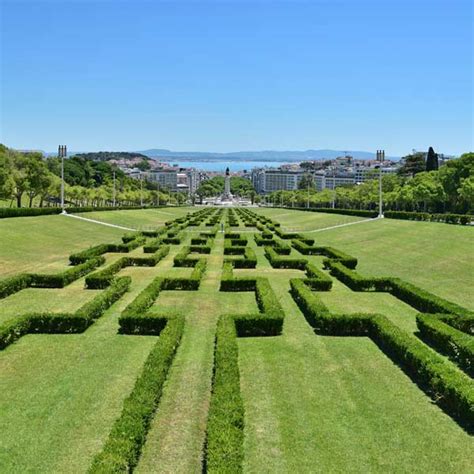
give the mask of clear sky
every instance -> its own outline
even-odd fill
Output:
[[[471,1],[463,0],[187,1],[162,2],[124,1],[1,1],[1,140],[6,146],[54,151],[59,143],[68,145],[69,150],[141,150],[154,147],[177,150],[220,151],[327,148],[371,151],[384,147],[388,155],[400,155],[432,145],[436,151],[456,154],[473,149],[473,19]]]

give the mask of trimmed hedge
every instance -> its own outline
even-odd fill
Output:
[[[291,294],[310,324],[318,331],[324,334],[339,336],[362,336],[366,335],[372,338],[383,351],[397,363],[415,380],[449,413],[464,424],[471,431],[474,427],[474,381],[417,339],[401,330],[393,323],[384,316],[367,314],[331,314],[327,308],[315,294],[311,292],[302,280],[291,280]]]
[[[87,274],[97,267],[103,264],[106,260],[102,257],[96,257],[85,261],[85,262],[70,268],[62,272],[55,274],[21,274],[6,278],[0,281],[0,299],[8,296],[28,287],[43,288],[63,288],[79,278]]]
[[[244,255],[241,257],[228,257],[224,259],[224,263],[229,262],[233,265],[234,268],[255,268],[257,264],[257,258],[254,251],[250,247],[246,247]]]
[[[128,290],[131,281],[130,277],[122,277],[115,280],[108,289],[100,293],[92,300],[86,303],[74,313],[36,313],[23,315],[8,322],[0,327],[0,351],[24,335],[30,333],[79,333],[84,331],[97,319],[116,301]]]
[[[329,260],[335,260],[339,261],[347,267],[352,269],[356,268],[358,262],[356,258],[349,255],[339,250],[335,249],[331,247],[321,246],[315,246],[307,243],[313,239],[299,239],[297,240],[293,240],[292,244],[295,249],[301,253],[305,255],[323,255],[327,257],[324,261],[325,266],[329,266]]]
[[[254,289],[260,314],[234,315],[221,316],[218,322],[215,342],[214,363],[211,397],[208,419],[205,450],[205,472],[241,472],[243,465],[244,419],[245,414],[240,389],[240,378],[238,362],[238,355],[237,336],[273,336],[281,334],[284,317],[284,313],[277,297],[266,278],[242,278],[233,279],[232,274],[232,263],[224,263],[221,282],[221,291],[247,291]]]
[[[327,274],[320,270],[314,265],[308,262],[305,268],[308,279],[304,282],[308,285],[314,290],[321,291],[329,291],[332,287],[332,280]]]
[[[30,283],[30,276],[27,274],[20,274],[0,280],[0,299],[8,296],[28,287]]]
[[[273,268],[288,269],[296,269],[303,270],[306,268],[307,260],[300,258],[296,258],[280,257],[275,251],[272,247],[265,247],[265,255]]]
[[[416,286],[398,278],[382,277],[363,277],[356,272],[345,267],[341,262],[329,260],[326,265],[330,268],[330,273],[354,291],[369,291],[388,292],[397,298],[423,313],[443,313],[443,318],[446,323],[462,331],[470,334],[474,334],[474,313],[456,304],[446,300]]]
[[[243,458],[244,424],[244,407],[240,390],[240,377],[238,363],[237,333],[234,322],[230,316],[221,316],[218,321],[216,335],[214,353],[214,366],[211,397],[207,423],[207,433],[205,451],[205,472],[216,473],[237,473],[242,471]]]
[[[150,257],[123,257],[113,263],[104,269],[87,276],[85,282],[87,288],[92,289],[96,289],[107,288],[113,280],[118,272],[122,269],[129,266],[141,266],[150,267],[154,266],[169,253],[170,247],[166,245],[164,245]]]
[[[149,355],[130,395],[125,399],[120,417],[115,422],[107,440],[101,452],[95,457],[89,470],[90,473],[119,472],[131,472],[138,462],[150,424],[162,395],[163,387],[182,336],[184,325],[184,318],[177,317],[168,320],[165,328],[161,331],[163,321],[159,318],[151,318],[157,325],[156,332],[160,331],[160,336]],[[140,326],[136,319],[134,325],[123,319],[123,328],[136,328]]]
[[[29,278],[29,286],[39,288],[63,288],[79,278],[91,272],[95,268],[105,263],[104,257],[96,257],[90,259],[83,263],[72,267],[62,272],[55,274],[28,274]]]
[[[356,216],[370,218],[376,218],[378,215],[378,211],[363,210],[357,209],[352,209],[330,208],[314,208],[298,207],[294,208],[301,211],[316,212],[321,212],[326,213],[347,215],[352,216]]]
[[[100,244],[98,245],[71,255],[69,257],[70,263],[73,265],[77,265],[83,263],[88,260],[95,257],[101,256],[106,253],[112,251],[108,249],[114,244]]]
[[[417,324],[421,338],[433,347],[439,352],[446,355],[456,363],[468,374],[474,378],[474,337],[466,334],[450,326],[442,321],[442,315],[438,315],[420,314],[417,317]]]
[[[474,216],[467,214],[457,214],[449,213],[443,214],[437,213],[433,214],[421,212],[392,211],[391,211],[387,211],[384,213],[384,217],[394,219],[425,221],[465,225],[470,224],[474,220]]]

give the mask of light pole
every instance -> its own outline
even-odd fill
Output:
[[[64,159],[67,155],[67,146],[65,145],[59,145],[58,150],[58,157],[61,158],[61,202],[62,214],[66,214],[64,202]]]
[[[113,207],[116,207],[116,173],[114,169],[113,174]]]
[[[142,175],[141,171],[139,175],[140,181],[140,204],[142,208],[143,206],[143,186]]]
[[[379,209],[378,218],[384,218],[383,209],[383,197],[382,176],[382,164],[385,158],[385,151],[383,150],[377,150],[377,160],[379,163]]]

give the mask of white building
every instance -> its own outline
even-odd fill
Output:
[[[256,169],[252,170],[252,183],[254,187],[259,194],[265,194],[277,191],[284,190],[289,191],[298,189],[298,185],[300,181],[305,173],[300,170],[294,170],[272,169]]]

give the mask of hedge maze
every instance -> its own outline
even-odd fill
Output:
[[[279,337],[284,329],[286,315],[280,300],[292,297],[316,335],[368,337],[456,422],[472,434],[474,427],[474,313],[398,278],[362,276],[357,270],[358,259],[330,246],[322,246],[302,235],[284,232],[278,222],[245,208],[227,209],[206,208],[168,222],[155,230],[124,234],[121,243],[101,244],[70,255],[70,267],[57,274],[22,274],[0,281],[0,299],[29,288],[62,288],[83,277],[85,290],[99,290],[96,296],[73,313],[31,313],[19,315],[0,326],[0,349],[5,349],[27,333],[63,334],[84,332],[129,290],[133,278],[120,274],[127,267],[159,267],[166,258],[176,270],[187,272],[185,276],[169,273],[154,277],[122,311],[118,321],[120,334],[156,336],[156,341],[102,448],[94,455],[88,472],[131,472],[138,464],[167,379],[186,326],[187,315],[179,309],[164,311],[157,302],[159,295],[167,291],[199,292],[211,253],[219,249],[220,274],[219,293],[246,292],[254,295],[257,310],[242,315],[230,307],[222,307],[213,336],[214,341],[210,399],[202,450],[203,471],[208,472],[242,472],[245,457],[244,446],[246,420],[240,382],[238,338]],[[418,332],[413,335],[402,329],[386,315],[366,313],[362,307],[347,315],[330,311],[321,298],[322,293],[333,291],[335,278],[353,292],[386,292],[415,309]],[[272,285],[272,275],[284,275],[289,270],[288,295],[277,295]],[[261,265],[264,258],[269,266],[263,272]],[[224,233],[220,232],[222,222],[225,226]]]

